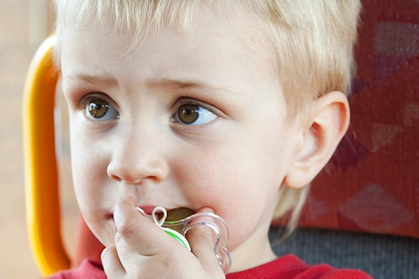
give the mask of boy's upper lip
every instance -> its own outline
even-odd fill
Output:
[[[144,206],[139,206],[137,207],[144,211],[147,215],[151,215],[153,211],[157,206],[158,205],[142,205]],[[170,209],[165,207],[164,207],[167,212],[171,210]]]
[[[196,211],[186,207],[170,208],[164,207],[168,214],[168,219],[166,220],[179,220],[187,217],[195,213],[196,213]],[[153,205],[139,205],[141,206],[137,206],[139,212],[143,211],[146,215],[151,216],[153,211],[157,206]],[[106,215],[107,215],[107,219],[109,219],[113,221],[114,217],[113,215],[114,215],[113,211],[109,211]]]

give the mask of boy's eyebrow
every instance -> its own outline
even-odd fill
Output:
[[[216,88],[202,83],[191,81],[186,81],[170,79],[161,79],[159,80],[152,80],[148,82],[149,85],[156,86],[173,87],[177,89],[189,89],[210,88]],[[111,76],[97,76],[79,73],[70,76],[71,79],[81,80],[92,84],[103,83],[111,85],[117,84],[117,80]]]
[[[151,84],[161,85],[162,86],[169,87],[173,87],[179,89],[191,89],[210,88],[215,88],[213,87],[202,83],[191,81],[187,81],[168,79],[161,79],[163,80],[159,80],[151,82]]]
[[[110,85],[117,85],[118,83],[116,79],[110,76],[95,76],[86,74],[76,73],[78,74],[70,75],[70,77],[71,79],[80,80],[87,82],[87,83],[96,84],[100,83]]]
[[[155,85],[174,88],[177,89],[205,89],[221,91],[226,91],[230,93],[234,93],[234,92],[228,89],[223,87],[219,87],[202,82],[199,81],[187,80],[165,79],[162,79],[158,80],[154,80],[149,83],[151,85]]]

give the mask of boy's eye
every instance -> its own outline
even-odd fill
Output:
[[[103,120],[116,119],[120,116],[119,115],[118,111],[111,105],[106,101],[101,99],[96,99],[89,101],[86,106],[86,113],[87,117],[93,120]]]
[[[184,104],[180,106],[179,107],[174,117],[174,121],[182,123],[188,125],[202,125],[208,123],[217,118],[219,117],[211,111],[201,106],[194,104]]]

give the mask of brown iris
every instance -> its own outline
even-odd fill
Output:
[[[181,122],[185,124],[191,124],[195,122],[198,119],[199,115],[199,110],[200,110],[199,106],[192,104],[182,104],[178,109],[178,117]]]
[[[90,115],[95,118],[102,118],[107,113],[109,106],[108,102],[107,102],[104,100],[97,99],[89,102],[87,108]]]

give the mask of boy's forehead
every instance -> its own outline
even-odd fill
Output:
[[[128,28],[124,28],[117,30],[112,19],[102,22],[98,22],[92,19],[84,22],[73,22],[65,27],[61,35],[61,47],[65,48],[66,37],[73,37],[74,41],[85,41],[80,36],[88,37],[96,42],[95,48],[109,49],[115,47],[120,49],[119,55],[115,58],[132,55],[141,50],[141,48],[146,47],[146,42],[158,40],[165,42],[175,41],[181,39],[186,49],[190,51],[190,55],[218,47],[221,49],[230,49],[231,58],[235,59],[240,55],[244,58],[249,60],[256,59],[259,63],[269,67],[269,74],[276,70],[273,47],[267,36],[261,30],[260,23],[242,16],[242,14],[232,14],[226,11],[220,12],[215,7],[202,7],[202,14],[199,10],[191,20],[192,25],[185,28],[179,24],[149,25],[146,33],[139,34],[134,30]],[[154,52],[157,55],[161,55],[163,50],[156,48]]]
[[[217,86],[205,81],[204,76],[202,80],[193,76],[185,75],[181,76],[182,70],[186,69],[201,68],[201,65],[205,65],[209,71],[223,64],[235,64],[243,66],[225,74],[219,81],[228,81],[230,77],[254,70],[254,75],[258,75],[264,71],[266,76],[271,76],[272,68],[271,61],[251,37],[244,37],[233,29],[226,29],[221,23],[218,27],[214,24],[208,27],[202,26],[193,30],[183,30],[179,32],[173,31],[173,27],[162,28],[156,32],[150,34],[141,41],[133,43],[134,34],[112,32],[112,26],[87,26],[80,31],[73,29],[69,29],[64,33],[61,56],[62,68],[64,74],[71,72],[71,76],[87,81],[97,81],[98,77],[105,78],[110,75],[108,70],[112,69],[112,64],[118,60],[127,61],[125,69],[130,70],[133,59],[145,60],[147,64],[143,64],[145,69],[158,69],[153,63],[159,61],[165,61],[168,70],[176,68],[180,71],[172,76],[167,74],[165,69],[156,70],[158,78],[150,81],[151,83],[180,88],[216,88]],[[86,69],[93,70],[96,74],[88,74]],[[150,74],[145,72],[143,76],[147,76]],[[74,63],[76,59],[79,63]]]

